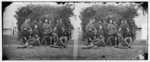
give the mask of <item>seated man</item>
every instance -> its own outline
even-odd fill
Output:
[[[52,47],[57,46],[58,40],[59,40],[58,36],[54,31],[52,34],[52,39],[50,47],[51,46]]]
[[[61,36],[59,40],[60,46],[66,47],[68,42],[68,40],[66,36],[62,36],[62,38]]]
[[[106,44],[110,46],[116,45],[114,43],[116,42],[116,38],[115,35],[111,35],[110,37],[109,35],[106,41]]]
[[[121,33],[117,33],[116,39],[117,37],[117,39],[115,43],[115,47],[117,47],[122,46],[120,45],[124,42],[123,37]]]
[[[105,44],[104,38],[105,40],[104,36],[100,35],[101,36],[97,38],[92,41],[93,45],[100,47],[100,46],[104,46]]]
[[[66,36],[63,36],[59,38],[57,36],[55,40],[56,40],[56,41],[53,46],[50,47],[59,48],[66,48],[67,46],[67,44],[68,40]]]
[[[127,34],[126,32],[124,39],[123,36],[118,36],[120,37],[120,41],[119,46],[123,46],[123,48],[127,48],[125,47],[131,48],[131,46],[133,42],[131,35],[132,35],[128,28],[127,29]],[[121,40],[122,39],[124,40]]]
[[[28,40],[27,41],[24,45],[19,46],[18,48],[25,48],[29,47],[38,46],[40,45],[39,37],[36,35],[35,37],[31,38]]]
[[[90,45],[93,39],[94,40],[96,38],[96,34],[94,32],[90,31],[88,31],[87,34],[87,45]]]
[[[54,30],[52,37],[52,43],[54,44],[53,47],[58,47],[56,48],[62,47],[66,47],[68,42],[68,38],[67,38],[65,29],[63,27],[61,31],[63,32],[59,33],[62,35],[58,36],[55,32],[55,30],[57,30],[57,28],[55,29]]]
[[[94,47],[98,47],[103,46],[105,45],[104,36],[100,35],[101,36],[96,38],[95,36],[94,38],[90,44],[91,45],[89,45],[83,48],[86,49]]]
[[[127,32],[125,38],[124,37],[125,46],[131,48],[132,42],[133,44],[132,34],[129,28],[127,28]]]

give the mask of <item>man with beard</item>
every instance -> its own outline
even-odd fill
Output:
[[[108,25],[107,20],[103,20],[102,27],[103,27],[104,35],[105,39],[106,37],[105,41],[106,41],[108,33],[107,27]]]
[[[62,19],[58,20],[57,21],[57,25],[56,23],[57,30],[57,34],[59,38],[63,35],[63,31],[62,31],[64,27],[64,24],[62,23]]]
[[[118,27],[118,31],[116,37],[117,39],[115,43],[115,47],[120,47],[122,42],[125,41],[123,39],[123,35],[122,37],[123,33],[122,28],[120,27]]]
[[[114,21],[110,20],[108,26],[107,30],[108,28],[108,37],[106,42],[108,46],[108,43],[110,47],[111,46],[115,43],[116,39],[116,36],[115,38],[117,31],[117,26],[112,22]]]
[[[96,35],[97,31],[94,25],[93,25],[95,21],[96,20],[91,20],[89,24],[87,24],[86,29],[87,38],[88,42],[87,42],[88,44],[89,46]]]
[[[37,46],[41,45],[40,44],[39,37],[37,35],[35,36],[31,38],[31,37],[26,41],[24,45],[19,46],[18,48],[25,48],[30,47],[31,48]]]
[[[35,25],[31,35],[29,39],[27,39],[24,45],[22,45],[19,47],[17,48],[24,48],[28,47],[39,46],[40,45],[40,41],[39,32],[37,25]]]
[[[131,48],[133,41],[132,37],[132,33],[129,28],[126,28],[127,32],[126,30],[126,36],[125,34],[124,41],[125,45],[123,45],[129,48]]]
[[[40,44],[40,32],[37,25],[35,25],[35,26],[32,33],[32,37],[37,39],[39,41],[36,43]]]
[[[127,31],[126,28],[129,28],[129,25],[128,25],[126,20],[121,20],[121,22],[120,26],[122,29],[123,36],[124,38],[127,33],[125,32]]]
[[[44,24],[43,25],[43,34],[44,36],[41,43],[46,45],[50,45],[50,41],[53,39],[50,37],[51,31],[52,33],[52,28],[51,23],[50,25],[47,19],[46,19]]]
[[[53,40],[54,46],[52,47],[65,48],[67,47],[68,40],[67,36],[67,32],[65,28],[63,27],[61,27],[61,29],[55,27],[54,30],[54,31],[58,31],[58,29],[62,31],[63,32],[57,32],[61,34],[58,38],[57,34],[54,32],[53,33]],[[58,27],[58,26],[57,25],[57,27]]]
[[[29,38],[32,32],[32,30],[29,24],[30,20],[29,17],[28,20],[27,18],[23,24],[22,24],[21,28],[21,32],[23,36],[23,43],[25,43]]]
[[[95,23],[95,27],[97,31],[97,35],[95,36],[100,37],[100,35],[104,36],[105,33],[104,32],[103,24],[102,24],[101,20]]]
[[[43,23],[40,19],[39,22],[37,24],[39,30],[40,42],[41,43],[43,36]]]
[[[132,37],[132,33],[130,29],[128,24],[125,22],[127,21],[121,20],[121,23],[118,30],[119,30],[122,35],[123,36],[119,36],[123,38],[123,40],[119,42],[119,45],[123,46],[127,46],[127,47],[131,48],[131,45],[133,41]]]

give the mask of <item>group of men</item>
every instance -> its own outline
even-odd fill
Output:
[[[21,32],[23,37],[22,37],[24,45],[21,45],[20,48],[30,47],[42,45],[48,45],[52,47],[66,47],[69,40],[70,40],[71,36],[71,30],[68,28],[67,30],[62,21],[62,19],[56,20],[56,23],[55,24],[50,21],[47,19],[44,20],[44,22],[41,20],[34,20],[32,23],[31,21],[30,17],[29,19],[28,17],[22,25],[21,28]]]
[[[110,20],[95,21],[95,19],[92,19],[86,26],[87,45],[89,45],[85,47],[88,48],[96,47],[105,46],[111,46],[120,47],[131,48],[131,46],[133,42],[133,35],[134,31],[131,31],[130,27],[127,22],[127,20],[120,19],[119,21],[122,23],[119,23],[110,19]]]

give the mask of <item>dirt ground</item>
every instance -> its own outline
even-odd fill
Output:
[[[57,60],[55,59],[60,60],[72,60],[73,58],[73,42],[70,43],[67,48],[54,48],[47,46],[42,46],[31,48],[18,49],[17,47],[20,45],[20,41],[15,40],[17,39],[16,35],[3,35],[2,41],[3,47],[3,59],[14,60]],[[83,46],[84,48],[83,41],[80,41],[78,46],[78,49],[77,54],[78,52],[77,59],[80,60],[106,60],[110,59],[115,60],[129,60],[136,57],[139,53],[137,52],[140,50],[144,52],[147,52],[148,49],[145,42],[143,41],[135,41],[132,47],[134,48],[130,49],[121,49],[113,47],[100,47],[96,49],[82,49]]]

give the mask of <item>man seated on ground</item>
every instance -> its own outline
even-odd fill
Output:
[[[98,37],[95,36],[91,43],[89,43],[91,44],[85,47],[84,48],[84,49],[95,48],[96,46],[96,48],[101,46],[105,46],[105,40],[103,39],[105,39],[103,35],[101,35]]]
[[[30,47],[39,46],[40,44],[39,38],[37,34],[36,36],[32,38],[28,38],[30,39],[28,40],[27,41],[24,45],[19,46],[18,48],[25,48]]]
[[[103,35],[99,35],[101,36],[97,38],[92,41],[93,45],[96,46],[100,47],[101,46],[105,46],[105,42],[104,39],[105,39]]]
[[[68,40],[66,36],[63,36],[59,38],[59,46],[62,47],[66,48],[67,46],[67,44]]]

